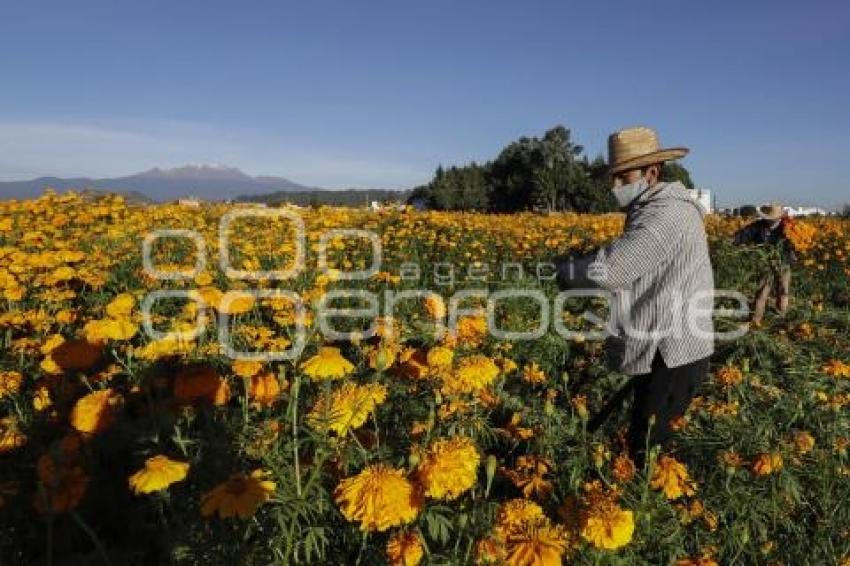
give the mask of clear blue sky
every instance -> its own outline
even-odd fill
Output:
[[[488,159],[520,135],[540,135],[553,124],[565,124],[592,155],[605,151],[606,135],[617,128],[643,123],[656,127],[664,144],[692,147],[685,161],[698,184],[716,191],[721,204],[772,198],[834,206],[850,199],[846,179],[850,148],[850,5],[845,1],[696,2],[680,1],[581,2],[424,0],[267,1],[155,0],[55,1],[4,1],[0,14],[0,180],[50,175],[107,177],[189,162],[222,162],[255,174],[283,175],[301,183],[329,187],[408,187],[427,181],[437,165]]]

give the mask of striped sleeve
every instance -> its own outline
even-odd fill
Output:
[[[662,205],[644,207],[622,236],[607,246],[600,248],[597,253],[596,259],[588,271],[588,277],[596,282],[599,286],[610,290],[631,288],[635,281],[654,271],[660,266],[672,260],[683,239],[683,231],[677,228],[677,224],[682,222],[681,208],[666,203]]]

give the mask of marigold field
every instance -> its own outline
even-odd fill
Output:
[[[602,428],[591,435],[586,423],[627,380],[606,368],[603,342],[557,333],[552,319],[541,338],[509,341],[487,333],[486,294],[507,289],[537,290],[552,300],[559,291],[554,280],[535,276],[534,266],[559,254],[588,252],[620,234],[622,215],[513,215],[319,208],[297,210],[305,225],[304,268],[289,279],[243,279],[220,268],[220,218],[238,205],[131,205],[118,198],[48,193],[36,200],[0,202],[0,564],[679,564],[850,564],[850,219],[796,220],[792,236],[802,259],[794,269],[792,309],[784,318],[770,310],[764,323],[732,341],[718,342],[710,378],[677,426],[676,444],[638,470],[623,451],[629,403],[613,412]],[[246,271],[285,269],[297,256],[293,223],[286,218],[240,218],[225,229],[231,266]],[[716,287],[754,294],[763,251],[731,246],[730,237],[742,220],[707,217]],[[521,296],[497,301],[493,320],[501,330],[532,331],[540,322],[540,304]],[[363,289],[378,297],[378,317],[323,318],[320,302],[339,308],[363,308],[364,300],[332,296],[333,291]],[[368,238],[330,233],[334,229],[362,229],[379,235],[380,269],[365,280],[346,280],[346,273],[370,268],[375,258]],[[555,318],[571,329],[592,329],[580,315],[595,299],[569,299]],[[173,236],[148,239],[153,266],[143,266],[144,237],[163,229],[196,231],[203,238],[203,258],[192,238]],[[299,327],[305,339],[296,357],[266,361],[230,353],[284,352],[299,345]],[[453,299],[462,308],[455,334],[437,334],[435,322],[453,311]],[[745,319],[718,311],[716,330],[734,331]],[[399,300],[387,311],[390,294],[421,289],[435,293]],[[360,331],[349,339],[331,339],[321,326]],[[141,314],[151,306],[149,329]],[[327,243],[327,266],[318,261]]]

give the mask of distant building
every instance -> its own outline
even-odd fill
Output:
[[[199,198],[194,196],[186,196],[178,199],[178,204],[182,206],[193,207],[199,207],[201,202]]]
[[[382,202],[372,200],[369,205],[369,209],[373,211],[390,210],[406,211],[407,205],[396,200],[389,200]]]
[[[691,190],[691,193],[694,199],[698,201],[709,213],[713,212],[713,208],[711,192],[710,190],[697,188]]]
[[[784,206],[783,209],[788,216],[824,216],[829,215],[827,211],[819,207],[806,207],[802,206],[798,207]]]

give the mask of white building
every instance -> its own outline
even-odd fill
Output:
[[[693,198],[699,202],[709,213],[713,212],[712,200],[711,195],[711,191],[706,189],[696,188],[691,191]]]
[[[827,211],[819,207],[810,207],[798,206],[800,207],[783,206],[783,209],[788,216],[801,216],[826,215],[829,213]]]
[[[182,206],[195,207],[200,207],[200,198],[191,195],[184,197],[178,199],[178,204]]]

